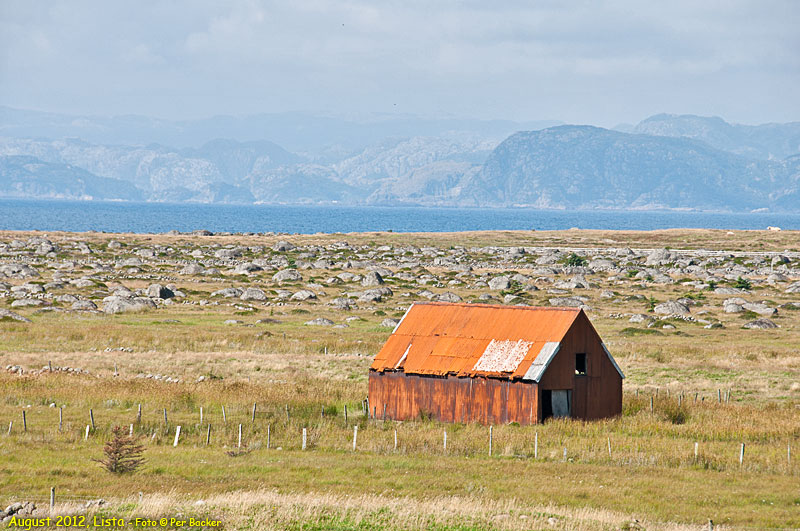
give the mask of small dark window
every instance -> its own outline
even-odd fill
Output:
[[[578,353],[576,355],[575,374],[581,376],[585,376],[587,373],[587,355],[584,353]]]

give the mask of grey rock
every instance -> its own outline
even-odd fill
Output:
[[[293,282],[302,280],[302,275],[295,269],[285,269],[273,275],[272,279],[277,282]]]
[[[488,283],[489,288],[493,290],[504,290],[509,288],[511,284],[510,279],[506,276],[498,276],[489,280]]]
[[[316,299],[317,297],[315,293],[309,290],[301,290],[290,296],[291,300],[303,301]]]
[[[584,297],[556,297],[548,300],[551,306],[562,307],[584,307],[587,299]]]
[[[224,321],[223,324],[228,325],[244,324],[243,323],[243,321],[234,319],[231,319]]]
[[[800,293],[800,281],[794,283],[787,287],[787,288],[784,293]]]
[[[262,270],[262,268],[255,264],[250,262],[246,262],[238,265],[233,270],[234,274],[248,274]]]
[[[272,250],[278,252],[284,252],[293,250],[297,247],[295,245],[289,242],[284,241],[280,241],[272,246]]]
[[[763,303],[746,303],[742,306],[745,310],[753,312],[760,315],[767,316],[771,316],[777,314],[777,309],[770,307]]]
[[[240,288],[231,287],[229,288],[224,288],[211,293],[212,298],[213,297],[217,296],[225,298],[240,298],[243,292]]]
[[[462,301],[462,298],[456,294],[451,292],[444,292],[436,297],[436,301],[440,302],[457,303]]]
[[[317,318],[306,322],[305,325],[314,326],[331,326],[335,323],[334,322],[328,319],[324,318]]]
[[[634,323],[641,323],[647,321],[648,321],[652,318],[650,316],[643,314],[635,314],[630,317],[629,322]]]
[[[174,292],[170,289],[166,287],[159,284],[152,284],[147,288],[146,292],[147,296],[153,298],[168,299],[174,297]]]
[[[70,304],[78,301],[79,299],[75,295],[69,294],[65,294],[57,296],[53,299],[57,302],[66,304]]]
[[[204,267],[196,263],[187,264],[182,270],[181,268],[180,274],[185,275],[198,275],[203,274],[205,270]]]
[[[657,314],[662,315],[689,315],[690,311],[688,307],[680,302],[674,301],[666,301],[666,302],[656,305],[653,311]]]
[[[11,305],[12,308],[23,307],[40,306],[44,304],[43,300],[27,298],[22,299],[18,299],[12,302]]]
[[[97,306],[92,301],[86,300],[78,300],[72,304],[71,308],[72,310],[91,311],[97,310]]]
[[[14,320],[22,322],[30,323],[31,321],[25,317],[22,316],[12,311],[6,309],[0,308],[0,321],[7,319]]]
[[[361,282],[361,286],[378,286],[384,284],[382,276],[376,271],[371,271],[365,274]]]
[[[737,288],[722,286],[724,287],[717,287],[714,289],[714,293],[728,295],[732,295],[746,293],[745,291]]]
[[[341,310],[350,310],[351,308],[350,302],[348,298],[344,297],[338,297],[334,299],[328,304],[334,307]]]
[[[103,311],[108,314],[114,314],[132,311],[139,311],[156,308],[156,304],[149,298],[145,297],[124,298],[114,295],[104,298]]]
[[[40,276],[37,270],[32,267],[25,264],[12,263],[8,264],[0,265],[0,276],[4,276],[10,278],[21,279],[32,278],[36,278]]]
[[[248,301],[248,300],[261,301],[267,300],[267,297],[263,290],[258,288],[250,287],[244,290],[240,297],[241,300]]]
[[[390,328],[394,328],[399,324],[400,320],[399,319],[389,318],[385,318],[380,324],[381,327]]]
[[[765,318],[761,318],[749,322],[742,326],[746,329],[772,329],[779,328],[779,326],[769,319]]]

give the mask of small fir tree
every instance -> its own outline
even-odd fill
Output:
[[[112,438],[105,443],[103,451],[104,455],[103,459],[96,460],[103,467],[110,472],[117,474],[132,473],[145,462],[142,456],[145,448],[140,443],[140,437],[129,436],[121,425],[112,427]]]

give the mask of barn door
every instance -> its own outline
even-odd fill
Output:
[[[566,417],[568,418],[572,416],[572,390],[541,390],[542,410],[542,420],[552,417]]]

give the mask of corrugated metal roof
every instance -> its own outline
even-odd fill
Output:
[[[552,345],[560,342],[582,310],[576,308],[506,306],[476,304],[416,303],[411,306],[374,360],[371,369],[379,371],[401,370],[409,374],[476,376],[486,376],[529,379],[534,372],[539,378],[554,354]]]

